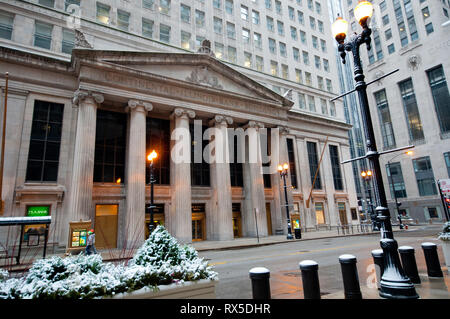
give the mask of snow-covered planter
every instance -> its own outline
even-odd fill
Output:
[[[197,253],[193,247],[180,245],[162,226],[158,226],[128,264],[115,265],[111,263],[103,263],[101,255],[93,255],[87,256],[83,254],[64,258],[58,257],[38,260],[33,264],[26,277],[0,281],[0,299],[73,299],[102,298],[119,294],[132,292],[143,288],[157,292],[162,286],[172,284],[203,280],[214,282],[217,278],[217,274]]]
[[[442,242],[442,246],[446,267],[447,265],[447,270],[450,274],[450,222],[446,222],[443,227],[443,229],[441,233],[440,233],[438,237]]]

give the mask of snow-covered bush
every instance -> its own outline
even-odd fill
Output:
[[[162,226],[158,226],[132,259],[128,265],[115,265],[111,263],[104,263],[100,255],[92,255],[88,256],[84,254],[66,258],[56,257],[38,260],[33,264],[26,277],[18,279],[9,279],[0,283],[0,299],[21,298],[59,299],[68,298],[96,298],[139,289],[146,286],[154,287],[180,281],[191,281],[203,279],[217,280],[217,274],[203,259],[198,257],[196,250],[189,246],[181,246]]]
[[[0,282],[6,280],[8,278],[9,274],[7,270],[1,269],[0,270]]]
[[[446,222],[443,227],[443,229],[441,233],[440,232],[438,238],[444,241],[450,241],[450,222]]]

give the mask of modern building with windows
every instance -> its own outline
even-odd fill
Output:
[[[374,80],[398,68],[399,71],[368,86],[368,96],[379,151],[414,145],[413,156],[408,156],[401,152],[382,155],[380,159],[383,170],[383,179],[392,215],[395,219],[397,215],[394,199],[394,192],[400,204],[400,213],[405,217],[424,222],[446,220],[437,186],[436,180],[450,178],[448,157],[450,150],[450,104],[449,89],[447,80],[450,76],[450,63],[447,55],[450,45],[448,34],[450,30],[444,23],[449,21],[450,2],[446,0],[438,1],[383,0],[373,1],[375,11],[371,21],[372,35],[372,48],[369,52],[362,47],[361,52],[367,82]],[[349,22],[350,31],[358,31],[359,26],[353,16],[353,9],[357,4],[357,0],[342,0],[343,15]]]
[[[68,239],[68,225],[70,221],[92,220],[101,247],[128,247],[144,239],[149,220],[150,174],[146,156],[153,148],[159,154],[155,164],[155,219],[183,242],[199,240],[228,240],[238,236],[251,237],[287,233],[283,184],[278,172],[265,170],[289,162],[288,189],[288,205],[292,224],[310,230],[360,223],[351,167],[339,163],[350,157],[348,131],[352,127],[345,122],[341,101],[331,102],[337,86],[336,66],[331,43],[326,2],[314,1],[158,0],[111,1],[61,0],[0,1],[0,61],[2,97],[5,93],[5,72],[9,72],[8,105],[3,196],[6,216],[26,216],[31,206],[46,206],[52,217],[50,241],[65,246]],[[231,163],[211,161],[208,157],[208,133],[212,127],[218,131],[245,132],[244,143],[238,144],[239,136],[224,134],[226,139],[214,138],[215,145],[223,148]],[[173,150],[180,146],[187,161],[174,161]],[[256,161],[238,161],[240,150]],[[189,134],[185,139],[176,134],[181,131]],[[256,152],[248,151],[257,144]]]

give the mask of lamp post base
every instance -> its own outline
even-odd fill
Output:
[[[381,239],[381,248],[383,249],[384,261],[384,269],[382,277],[380,281],[380,290],[379,295],[384,298],[391,299],[418,299],[419,297],[410,279],[405,275],[400,263],[400,259],[397,251],[398,245],[394,239],[386,238]]]

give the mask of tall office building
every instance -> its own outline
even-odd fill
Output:
[[[368,86],[367,90],[376,137],[378,150],[387,150],[410,145],[414,145],[412,157],[402,152],[386,154],[380,157],[384,185],[393,217],[397,216],[394,199],[394,193],[401,205],[399,209],[401,216],[422,222],[446,220],[439,194],[436,180],[450,178],[450,100],[447,80],[450,75],[450,63],[448,57],[448,51],[450,43],[448,22],[450,9],[450,2],[446,0],[439,1],[423,0],[417,1],[403,0],[374,1],[374,15],[371,22],[372,34],[372,48],[369,52],[362,45],[361,53],[366,81],[372,81],[398,68],[399,71]],[[349,23],[349,34],[360,31],[360,27],[352,14],[357,0],[342,0],[343,15]]]
[[[288,188],[288,209],[293,228],[301,227],[305,230],[334,227],[341,224],[358,224],[357,204],[351,166],[339,164],[350,157],[348,130],[341,101],[331,102],[339,87],[327,2],[323,1],[225,0],[118,0],[110,1],[64,0],[1,1],[0,13],[0,69],[9,72],[8,115],[3,196],[6,216],[25,216],[37,205],[53,217],[50,240],[66,246],[69,221],[91,220],[98,234],[99,246],[120,247],[144,238],[149,215],[145,205],[150,199],[149,170],[144,157],[153,148],[157,149],[155,197],[155,219],[182,241],[205,240],[225,240],[240,236],[287,234],[287,220],[283,184],[278,172],[261,170],[285,162],[289,163]],[[241,148],[256,162],[230,163],[209,162],[204,156],[207,143],[202,138],[207,129],[245,131],[248,141],[237,147],[217,137],[214,141],[228,153],[237,154]],[[188,148],[188,163],[174,160],[171,151],[175,145]],[[192,141],[180,138],[179,131],[190,132]],[[0,77],[4,88],[4,72]],[[255,152],[247,152],[257,144]]]

